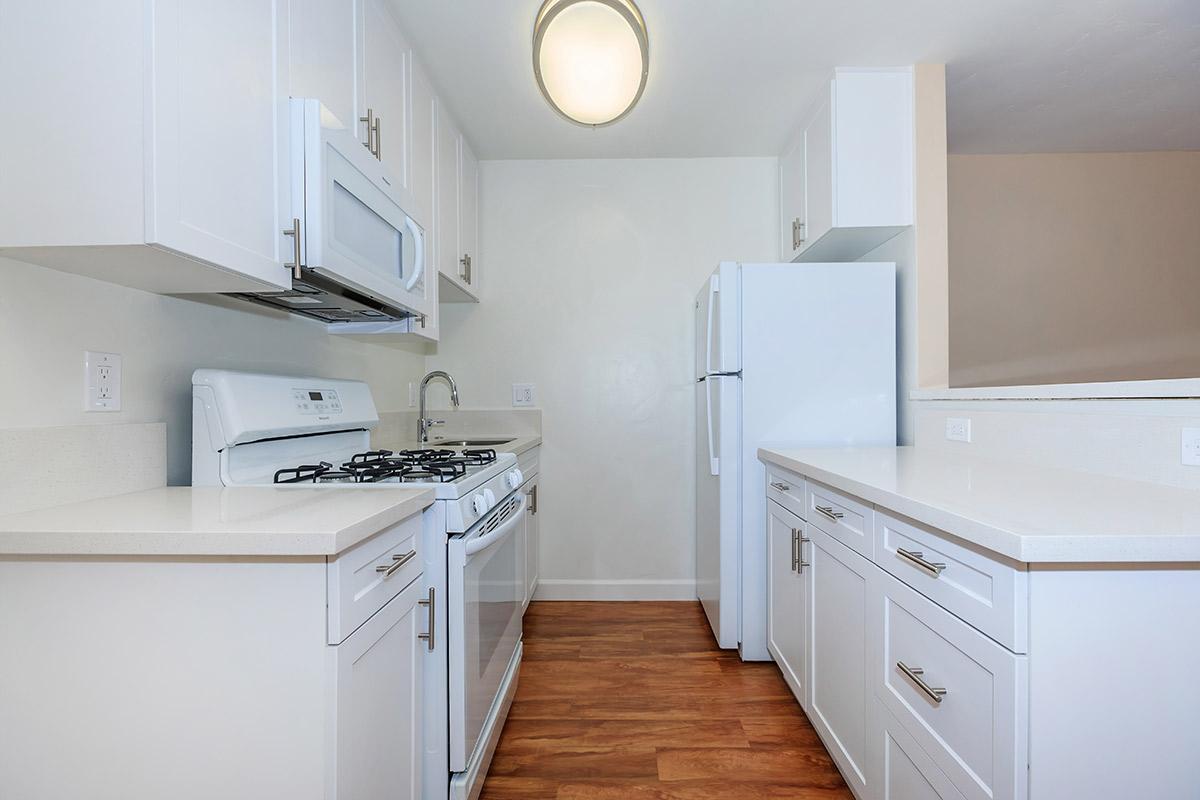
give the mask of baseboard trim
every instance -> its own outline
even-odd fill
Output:
[[[539,580],[533,600],[564,601],[591,601],[694,601],[696,597],[695,581],[690,579],[664,580],[572,580],[543,578]]]

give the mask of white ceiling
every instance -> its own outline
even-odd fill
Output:
[[[947,63],[950,149],[956,153],[1200,149],[1200,0],[705,0],[639,0],[650,33],[651,73],[642,101],[624,121],[595,131],[570,124],[555,114],[538,93],[531,69],[531,26],[541,0],[391,0],[409,38],[481,158],[690,157],[777,154],[833,66],[877,66],[929,62]]]

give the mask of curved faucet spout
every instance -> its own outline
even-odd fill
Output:
[[[428,428],[436,424],[444,424],[444,421],[428,419],[426,415],[426,390],[429,383],[434,379],[441,378],[449,385],[451,402],[453,407],[458,408],[460,403],[457,386],[453,378],[445,371],[437,370],[431,372],[424,376],[420,383],[419,392],[419,410],[417,426],[417,443],[428,443]]]

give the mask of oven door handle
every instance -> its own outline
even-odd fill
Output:
[[[477,538],[466,541],[464,551],[468,557],[489,547],[501,541],[514,531],[518,522],[522,519],[528,500],[526,495],[520,494],[520,499],[509,520],[505,522],[494,530]]]

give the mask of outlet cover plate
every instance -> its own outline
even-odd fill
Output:
[[[121,411],[121,355],[112,353],[85,351],[85,384],[84,405],[85,411],[110,412]]]
[[[512,403],[513,407],[530,407],[535,405],[535,392],[534,385],[530,383],[514,383],[512,386]]]
[[[1200,466],[1200,428],[1183,428],[1181,436],[1181,460],[1183,465],[1196,466]]]
[[[946,420],[945,435],[946,440],[970,443],[971,439],[971,422],[970,418],[959,418],[949,417]]]

